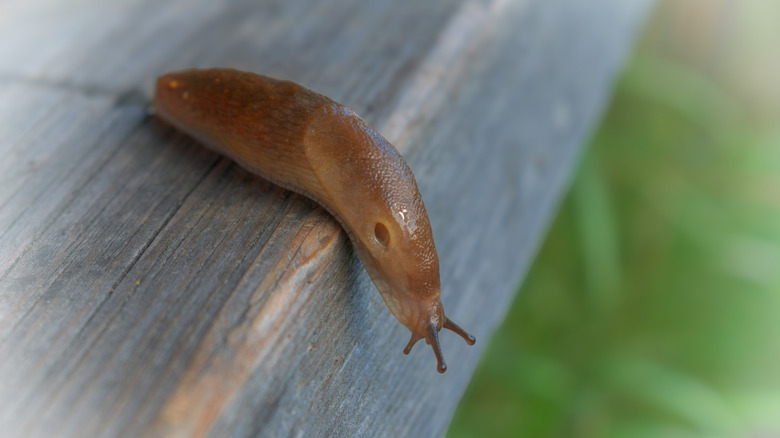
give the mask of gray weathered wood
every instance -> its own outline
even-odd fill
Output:
[[[0,2],[0,388],[0,434],[7,436],[113,436],[119,435],[224,436],[436,436],[443,433],[492,330],[499,323],[564,188],[574,160],[601,109],[649,0],[510,0],[460,1],[378,0],[227,2],[130,0],[85,2]],[[146,115],[141,101],[149,98],[156,75],[176,68],[230,66],[294,80],[352,107],[403,151],[416,175],[431,218],[441,262],[444,305],[448,314],[478,337],[474,348],[446,331],[441,338],[450,370],[439,376],[431,350],[420,343],[408,357],[400,354],[409,334],[386,309],[337,224],[317,205],[253,176]]]

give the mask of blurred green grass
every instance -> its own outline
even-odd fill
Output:
[[[727,22],[733,24],[730,46],[716,45],[722,52],[694,59],[668,40],[669,20],[680,17],[681,3],[664,2],[619,81],[614,99],[581,163],[570,190],[504,324],[496,332],[448,431],[448,437],[731,437],[780,436],[780,134],[776,77],[757,87],[754,78],[742,79],[739,69],[764,72],[780,65],[778,20],[766,20],[761,10],[780,19],[780,7],[768,0],[750,0]],[[758,17],[769,30],[764,39],[755,27]],[[689,55],[701,47],[701,42],[687,46]],[[776,57],[761,61],[765,48]],[[716,19],[733,10],[720,9]]]

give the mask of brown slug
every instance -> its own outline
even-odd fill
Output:
[[[411,331],[411,338],[403,353],[408,354],[416,342],[423,338],[432,346],[438,362],[438,371],[443,373],[446,369],[437,332],[445,327],[462,336],[470,346],[476,339],[445,316],[440,297],[439,262],[428,217],[413,174],[403,158],[394,147],[349,108],[295,83],[231,69],[209,69],[174,72],[158,78],[154,100],[155,114],[216,151],[231,158],[250,171],[280,186],[308,197],[321,205],[339,222],[350,238],[364,266],[392,314]]]

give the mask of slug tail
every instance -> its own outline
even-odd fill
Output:
[[[452,331],[460,336],[465,340],[468,345],[475,345],[475,337],[467,332],[451,320],[445,316],[445,321],[443,327]]]

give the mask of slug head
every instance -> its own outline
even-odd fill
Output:
[[[420,201],[417,226],[409,226],[409,215],[398,214],[394,220],[377,220],[371,233],[357,245],[359,253],[368,251],[369,255],[361,255],[361,259],[389,309],[399,321],[411,331],[411,338],[403,353],[408,354],[417,341],[423,339],[432,347],[438,363],[437,370],[441,373],[447,371],[437,333],[443,328],[450,329],[462,337],[470,345],[475,344],[475,338],[445,316],[440,297],[439,265],[427,216]]]
[[[474,338],[444,316],[440,296],[439,262],[428,216],[413,175],[403,158],[391,144],[348,108],[334,103],[321,108],[308,127],[307,142],[317,147],[307,147],[307,155],[323,185],[327,188],[325,196],[327,204],[348,233],[363,264],[386,304],[395,317],[412,332],[412,337],[404,352],[408,353],[418,340],[423,339],[432,346],[438,361],[438,370],[443,373],[446,369],[438,339],[438,331],[447,328],[459,334],[470,344],[474,344]]]

